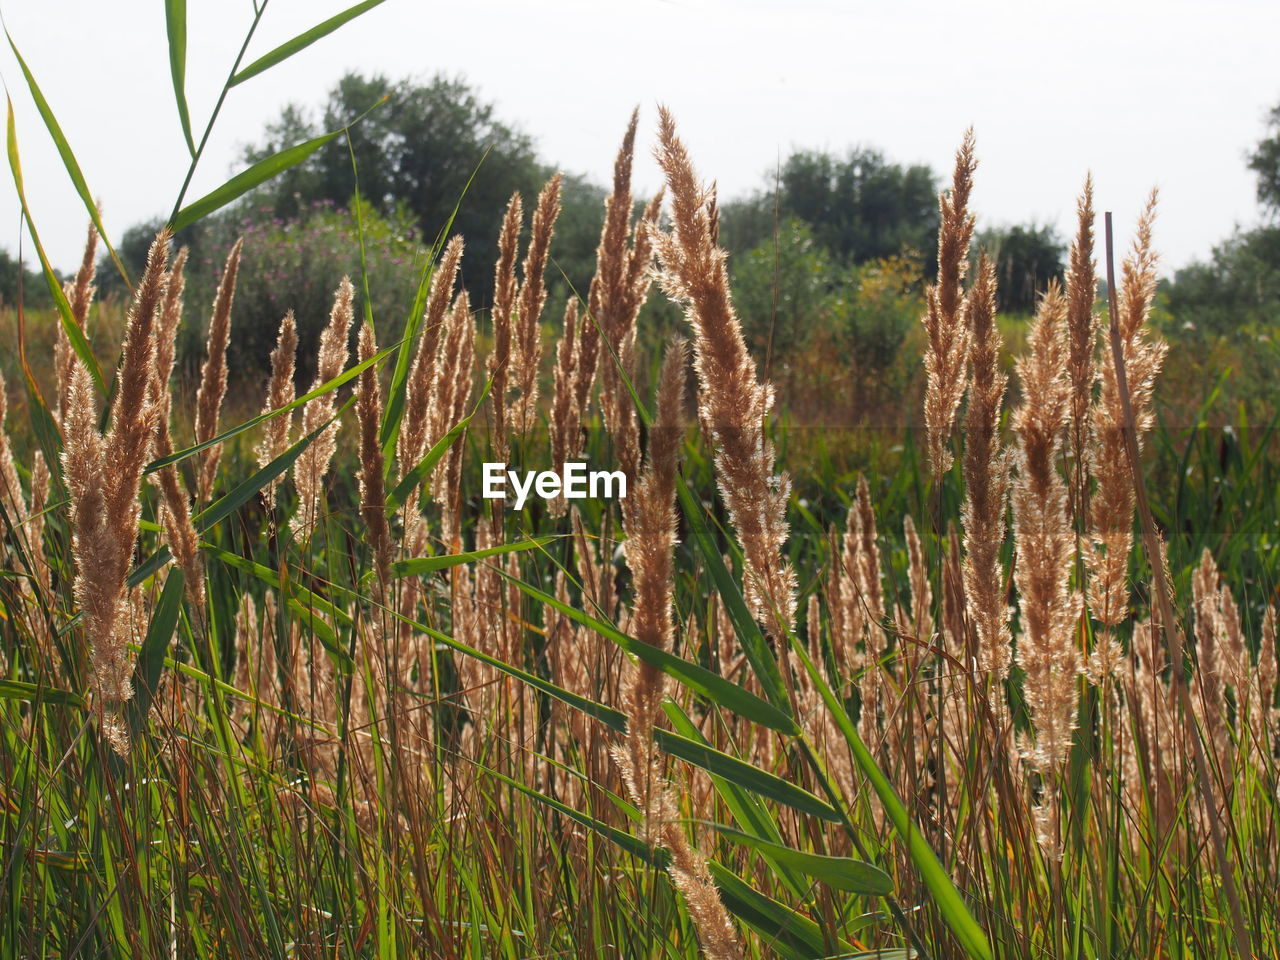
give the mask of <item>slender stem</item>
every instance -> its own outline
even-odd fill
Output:
[[[265,12],[269,0],[261,0],[260,4],[255,1],[255,15],[214,107],[192,159],[177,198],[168,219],[169,224],[174,222],[181,207],[221,109],[231,88],[233,79],[238,72],[253,36]]]
[[[1196,785],[1205,807],[1212,840],[1231,914],[1233,931],[1239,956],[1251,958],[1250,940],[1245,926],[1231,861],[1223,838],[1202,740],[1203,731],[1195,721],[1185,671],[1183,639],[1174,622],[1164,559],[1148,502],[1141,468],[1135,417],[1130,396],[1120,333],[1114,267],[1112,215],[1109,210],[1105,215],[1106,262],[1111,351],[1124,418],[1124,437],[1142,529],[1144,545],[1155,581],[1155,595],[1172,663],[1173,680],[1184,714],[1193,725],[1192,751],[1196,769]]]

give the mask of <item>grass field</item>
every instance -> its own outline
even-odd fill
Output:
[[[545,310],[561,180],[506,208],[491,310],[474,311],[458,277],[465,238],[438,242],[402,317],[374,316],[358,276],[338,289],[320,342],[300,342],[292,315],[282,318],[270,379],[253,398],[228,364],[240,247],[229,250],[218,291],[185,288],[185,253],[159,235],[127,309],[94,303],[98,232],[52,313],[7,314],[21,339],[0,413],[0,957],[1226,958],[1280,956],[1280,777],[1275,608],[1277,501],[1272,426],[1211,429],[1212,397],[1193,424],[1163,423],[1159,373],[1175,360],[1150,323],[1156,282],[1154,194],[1118,264],[1086,183],[1066,283],[1044,294],[1009,369],[990,261],[969,262],[976,144],[967,134],[942,204],[937,276],[924,303],[921,403],[889,443],[852,441],[876,469],[850,474],[827,454],[850,444],[810,425],[792,428],[744,342],[718,237],[716,200],[664,110],[657,121],[665,195],[637,211],[631,188],[636,117],[619,150],[593,284],[559,316]],[[483,496],[485,463],[556,472],[568,461],[621,475],[627,494],[568,498],[540,483],[523,506]],[[686,320],[660,356],[640,356],[636,325],[646,299],[667,296]],[[173,376],[177,337],[211,315],[199,384],[182,390]],[[795,447],[804,473],[786,474]]]

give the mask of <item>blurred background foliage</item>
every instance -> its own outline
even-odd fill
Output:
[[[553,168],[539,156],[533,135],[508,122],[462,78],[437,75],[426,80],[349,72],[316,104],[288,104],[243,152],[247,163],[329,130],[350,126],[349,139],[340,137],[240,201],[178,234],[191,250],[189,324],[180,347],[180,370],[197,372],[209,303],[227,251],[238,235],[246,239],[232,335],[232,369],[258,394],[280,317],[293,309],[304,345],[317,337],[339,278],[359,275],[359,227],[363,228],[373,315],[398,324],[432,244],[447,229],[466,237],[462,280],[480,311],[489,305],[498,229],[507,198],[519,190],[528,206]],[[925,287],[935,270],[938,171],[896,162],[879,149],[859,145],[841,153],[798,149],[762,176],[760,189],[745,197],[719,198],[721,233],[749,346],[777,388],[779,413],[793,427],[851,428],[846,439],[823,439],[831,456],[864,459],[870,427],[904,431],[913,425],[921,377],[918,329]],[[1280,333],[1280,104],[1248,163],[1257,176],[1260,224],[1220,240],[1208,258],[1172,273],[1160,286],[1156,323],[1172,346],[1158,399],[1165,422],[1177,428],[1199,424],[1204,400],[1212,396],[1205,423],[1269,423],[1277,408],[1272,382]],[[1032,223],[981,225],[974,243],[996,261],[1003,331],[1012,354],[1045,286],[1064,272],[1068,242],[1047,225]],[[606,186],[568,171],[548,279],[551,295],[544,326],[549,350],[570,292],[585,296],[591,278]],[[640,322],[641,356],[651,358],[683,320],[666,298],[652,297]],[[126,230],[117,246],[132,275],[139,273],[159,218]],[[10,307],[18,298],[20,265],[0,251],[0,303]],[[48,290],[28,269],[21,288],[28,312],[49,312]],[[98,277],[106,301],[119,300],[123,285],[115,271],[103,268]],[[0,309],[0,329],[16,322]]]

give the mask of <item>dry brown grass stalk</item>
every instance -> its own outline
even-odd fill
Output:
[[[231,316],[243,239],[238,239],[228,254],[213,307],[206,348],[206,358],[201,371],[201,379],[196,398],[195,435],[197,443],[205,443],[217,435],[220,410],[226,392],[228,371],[226,357],[230,334]],[[197,461],[197,493],[201,501],[209,500],[221,455],[221,444],[216,444],[201,451]]]
[[[597,253],[597,267],[588,294],[588,316],[584,318],[579,343],[580,364],[577,394],[581,411],[585,411],[595,370],[599,336],[603,333],[606,349],[600,376],[602,387],[601,404],[604,421],[609,431],[620,468],[632,482],[639,469],[639,424],[634,402],[625,382],[635,383],[635,341],[637,316],[649,292],[652,251],[652,226],[656,224],[661,207],[661,192],[648,205],[633,229],[633,202],[631,180],[638,107],[631,117],[615,161],[612,190],[605,203],[605,216]]]
[[[83,257],[73,282],[63,285],[74,318],[81,331],[87,334],[89,311],[96,292],[93,282],[96,274],[96,263],[98,236],[94,223],[90,221]],[[64,328],[59,323],[55,345],[55,374],[58,386],[58,422],[60,426],[66,413],[66,405],[71,376],[72,364],[75,355]]]
[[[536,416],[541,354],[541,318],[546,299],[545,275],[555,224],[560,212],[562,175],[557,172],[545,185],[539,195],[531,226],[531,237],[522,268],[522,278],[515,321],[515,386],[520,392],[510,411],[510,421],[518,424],[522,433],[527,432]]]
[[[170,381],[175,361],[176,340],[182,317],[187,249],[183,247],[175,256],[168,274],[164,299],[156,332],[156,356],[151,399],[156,415],[155,453],[158,458],[168,456],[175,451],[171,431],[171,414],[172,398]],[[152,478],[162,494],[161,519],[171,553],[185,576],[185,595],[195,611],[203,608],[205,593],[203,563],[200,556],[198,535],[193,524],[189,497],[176,464],[170,464],[155,473]]]
[[[979,667],[999,681],[1007,677],[1012,654],[1009,614],[1000,555],[1005,540],[1008,481],[1008,460],[998,428],[1007,379],[998,367],[1002,342],[995,323],[996,287],[994,264],[982,253],[979,258],[977,277],[966,301],[970,366],[969,399],[966,415],[966,439],[963,466],[966,496],[962,511],[965,550],[964,569],[969,618],[977,634]]]
[[[441,375],[436,379],[432,400],[432,433],[433,443],[438,441],[465,418],[472,394],[476,331],[466,290],[459,293],[450,312],[447,333],[440,346]],[[446,546],[453,553],[461,548],[461,522],[462,518],[461,475],[465,443],[460,439],[452,445],[432,474],[432,497],[441,508],[442,535]]]
[[[557,348],[552,408],[550,420],[550,436],[552,464],[563,464],[577,455],[581,445],[581,410],[577,404],[575,385],[579,360],[577,329],[580,323],[577,298],[570,297],[566,304],[562,335]],[[548,501],[548,511],[553,516],[562,516],[567,512],[568,502],[561,494]],[[582,318],[588,323],[590,318]]]
[[[517,292],[516,263],[518,242],[523,216],[522,200],[519,193],[514,193],[508,202],[499,238],[499,254],[495,269],[494,301],[491,313],[493,334],[493,342],[487,366],[492,383],[490,397],[493,443],[497,460],[505,459],[508,447],[507,432],[507,393],[511,370],[513,323]]]
[[[386,492],[383,472],[385,460],[378,438],[382,415],[382,398],[376,365],[371,365],[359,375],[356,408],[359,427],[359,468],[360,511],[365,524],[367,538],[372,547],[379,588],[379,601],[385,604],[389,590],[392,547],[386,508]],[[358,340],[358,362],[363,363],[377,355],[377,344],[373,327],[366,321],[360,328]]]
[[[1102,390],[1092,409],[1092,440],[1089,466],[1096,485],[1090,504],[1090,536],[1083,553],[1090,579],[1087,594],[1090,612],[1103,626],[1090,665],[1091,678],[1096,682],[1113,672],[1122,658],[1113,630],[1128,617],[1128,562],[1132,547],[1135,504],[1134,479],[1126,453],[1124,404],[1120,394],[1114,362],[1102,364]],[[1118,316],[1120,339],[1140,452],[1144,435],[1153,422],[1152,391],[1167,348],[1165,343],[1152,335],[1147,322],[1156,286],[1156,257],[1151,243],[1157,193],[1153,191],[1139,222],[1133,248],[1122,267],[1123,279],[1119,294]]]
[[[17,471],[6,427],[7,411],[7,385],[2,372],[0,372],[0,504],[10,525],[16,533],[29,512]],[[4,557],[4,551],[0,548],[0,557]]]
[[[1048,773],[1064,762],[1070,749],[1077,711],[1078,674],[1082,663],[1074,632],[1083,601],[1070,584],[1075,552],[1075,539],[1068,510],[1066,486],[1058,471],[1058,461],[1071,414],[1072,384],[1067,374],[1068,340],[1068,302],[1052,284],[1042,301],[1028,338],[1028,353],[1016,362],[1024,400],[1014,414],[1013,425],[1018,439],[1013,504],[1017,556],[1014,575],[1020,598],[1020,628],[1017,659],[1025,674],[1024,693],[1030,712],[1036,738],[1030,756],[1038,770]]]
[[[299,496],[298,510],[290,523],[295,535],[304,538],[309,537],[318,519],[324,477],[337,447],[337,423],[328,426],[301,454],[295,462],[292,473]],[[316,374],[311,391],[338,376],[346,365],[349,353],[348,338],[353,315],[354,289],[348,277],[343,279],[338,287],[329,323],[321,336]],[[318,429],[333,416],[337,405],[331,392],[307,402],[302,408],[301,435],[306,436]]]
[[[925,359],[927,383],[924,409],[929,459],[935,478],[941,478],[952,463],[949,441],[957,410],[964,391],[964,370],[969,334],[962,311],[964,302],[963,283],[975,220],[966,211],[975,167],[974,136],[971,128],[966,132],[961,148],[957,153],[951,192],[939,197],[941,220],[938,239],[938,273],[936,282],[926,293],[927,308],[923,321],[929,339]]]
[[[269,414],[293,402],[296,392],[294,381],[298,340],[296,322],[293,312],[289,310],[281,320],[276,344],[270,356],[271,369],[262,414]],[[261,468],[286,452],[291,443],[293,411],[277,415],[266,422],[262,438],[255,450],[258,464]],[[281,479],[277,477],[263,489],[263,496],[269,509],[274,507],[276,502],[276,489]]]
[[[1069,340],[1068,371],[1071,384],[1071,422],[1070,437],[1074,471],[1072,504],[1075,516],[1082,519],[1087,511],[1086,461],[1089,436],[1089,412],[1097,379],[1096,356],[1099,319],[1094,307],[1097,291],[1097,277],[1093,255],[1094,236],[1093,181],[1088,175],[1077,205],[1078,228],[1070,249],[1066,288]]]
[[[132,697],[132,658],[128,651],[130,611],[125,583],[138,534],[141,508],[138,495],[144,467],[152,451],[156,416],[153,402],[156,321],[164,298],[169,235],[162,229],[153,244],[129,314],[107,435],[98,434],[96,396],[91,378],[78,359],[73,365],[64,440],[63,468],[71,498],[73,544],[76,572],[74,591],[91,651],[92,677],[97,710],[105,738],[121,754],[128,752],[128,736],[119,716],[121,706]]]
[[[404,411],[397,449],[401,477],[419,463],[429,450],[432,440],[432,402],[438,380],[448,376],[438,365],[441,341],[447,338],[446,328],[450,306],[464,248],[464,240],[459,236],[454,236],[450,240],[433,272],[416,353],[407,384]]]
[[[713,434],[718,484],[746,557],[745,595],[755,615],[777,636],[785,636],[795,618],[796,573],[781,553],[788,534],[786,509],[790,486],[787,475],[774,473],[774,449],[766,429],[773,398],[773,388],[759,381],[732,303],[724,251],[715,244],[706,191],[698,179],[669,111],[660,111],[658,159],[666,178],[672,205],[672,234],[655,233],[655,247],[662,265],[661,282],[670,297],[683,304],[694,331],[695,365],[701,385],[699,396],[700,414]]]

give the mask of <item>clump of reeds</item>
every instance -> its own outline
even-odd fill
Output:
[[[163,229],[154,241],[129,314],[108,427],[105,435],[99,432],[96,390],[89,372],[79,358],[73,360],[64,429],[63,467],[71,502],[75,566],[75,594],[91,652],[93,685],[104,736],[122,755],[129,750],[128,735],[119,711],[132,696],[133,659],[127,648],[131,616],[126,580],[138,535],[141,510],[138,494],[144,467],[152,452],[157,411],[154,401],[156,322],[164,299],[169,236]]]
[[[711,195],[699,181],[669,111],[660,110],[658,161],[664,171],[671,200],[671,233],[656,233],[654,245],[662,268],[659,280],[670,297],[685,305],[694,333],[695,366],[700,380],[699,414],[713,436],[718,484],[746,558],[746,595],[755,615],[783,638],[795,619],[796,575],[781,553],[788,535],[786,508],[790,485],[786,474],[774,474],[774,448],[766,430],[773,397],[772,387],[759,381],[733,306],[724,251],[716,242],[716,222],[708,203]]]

